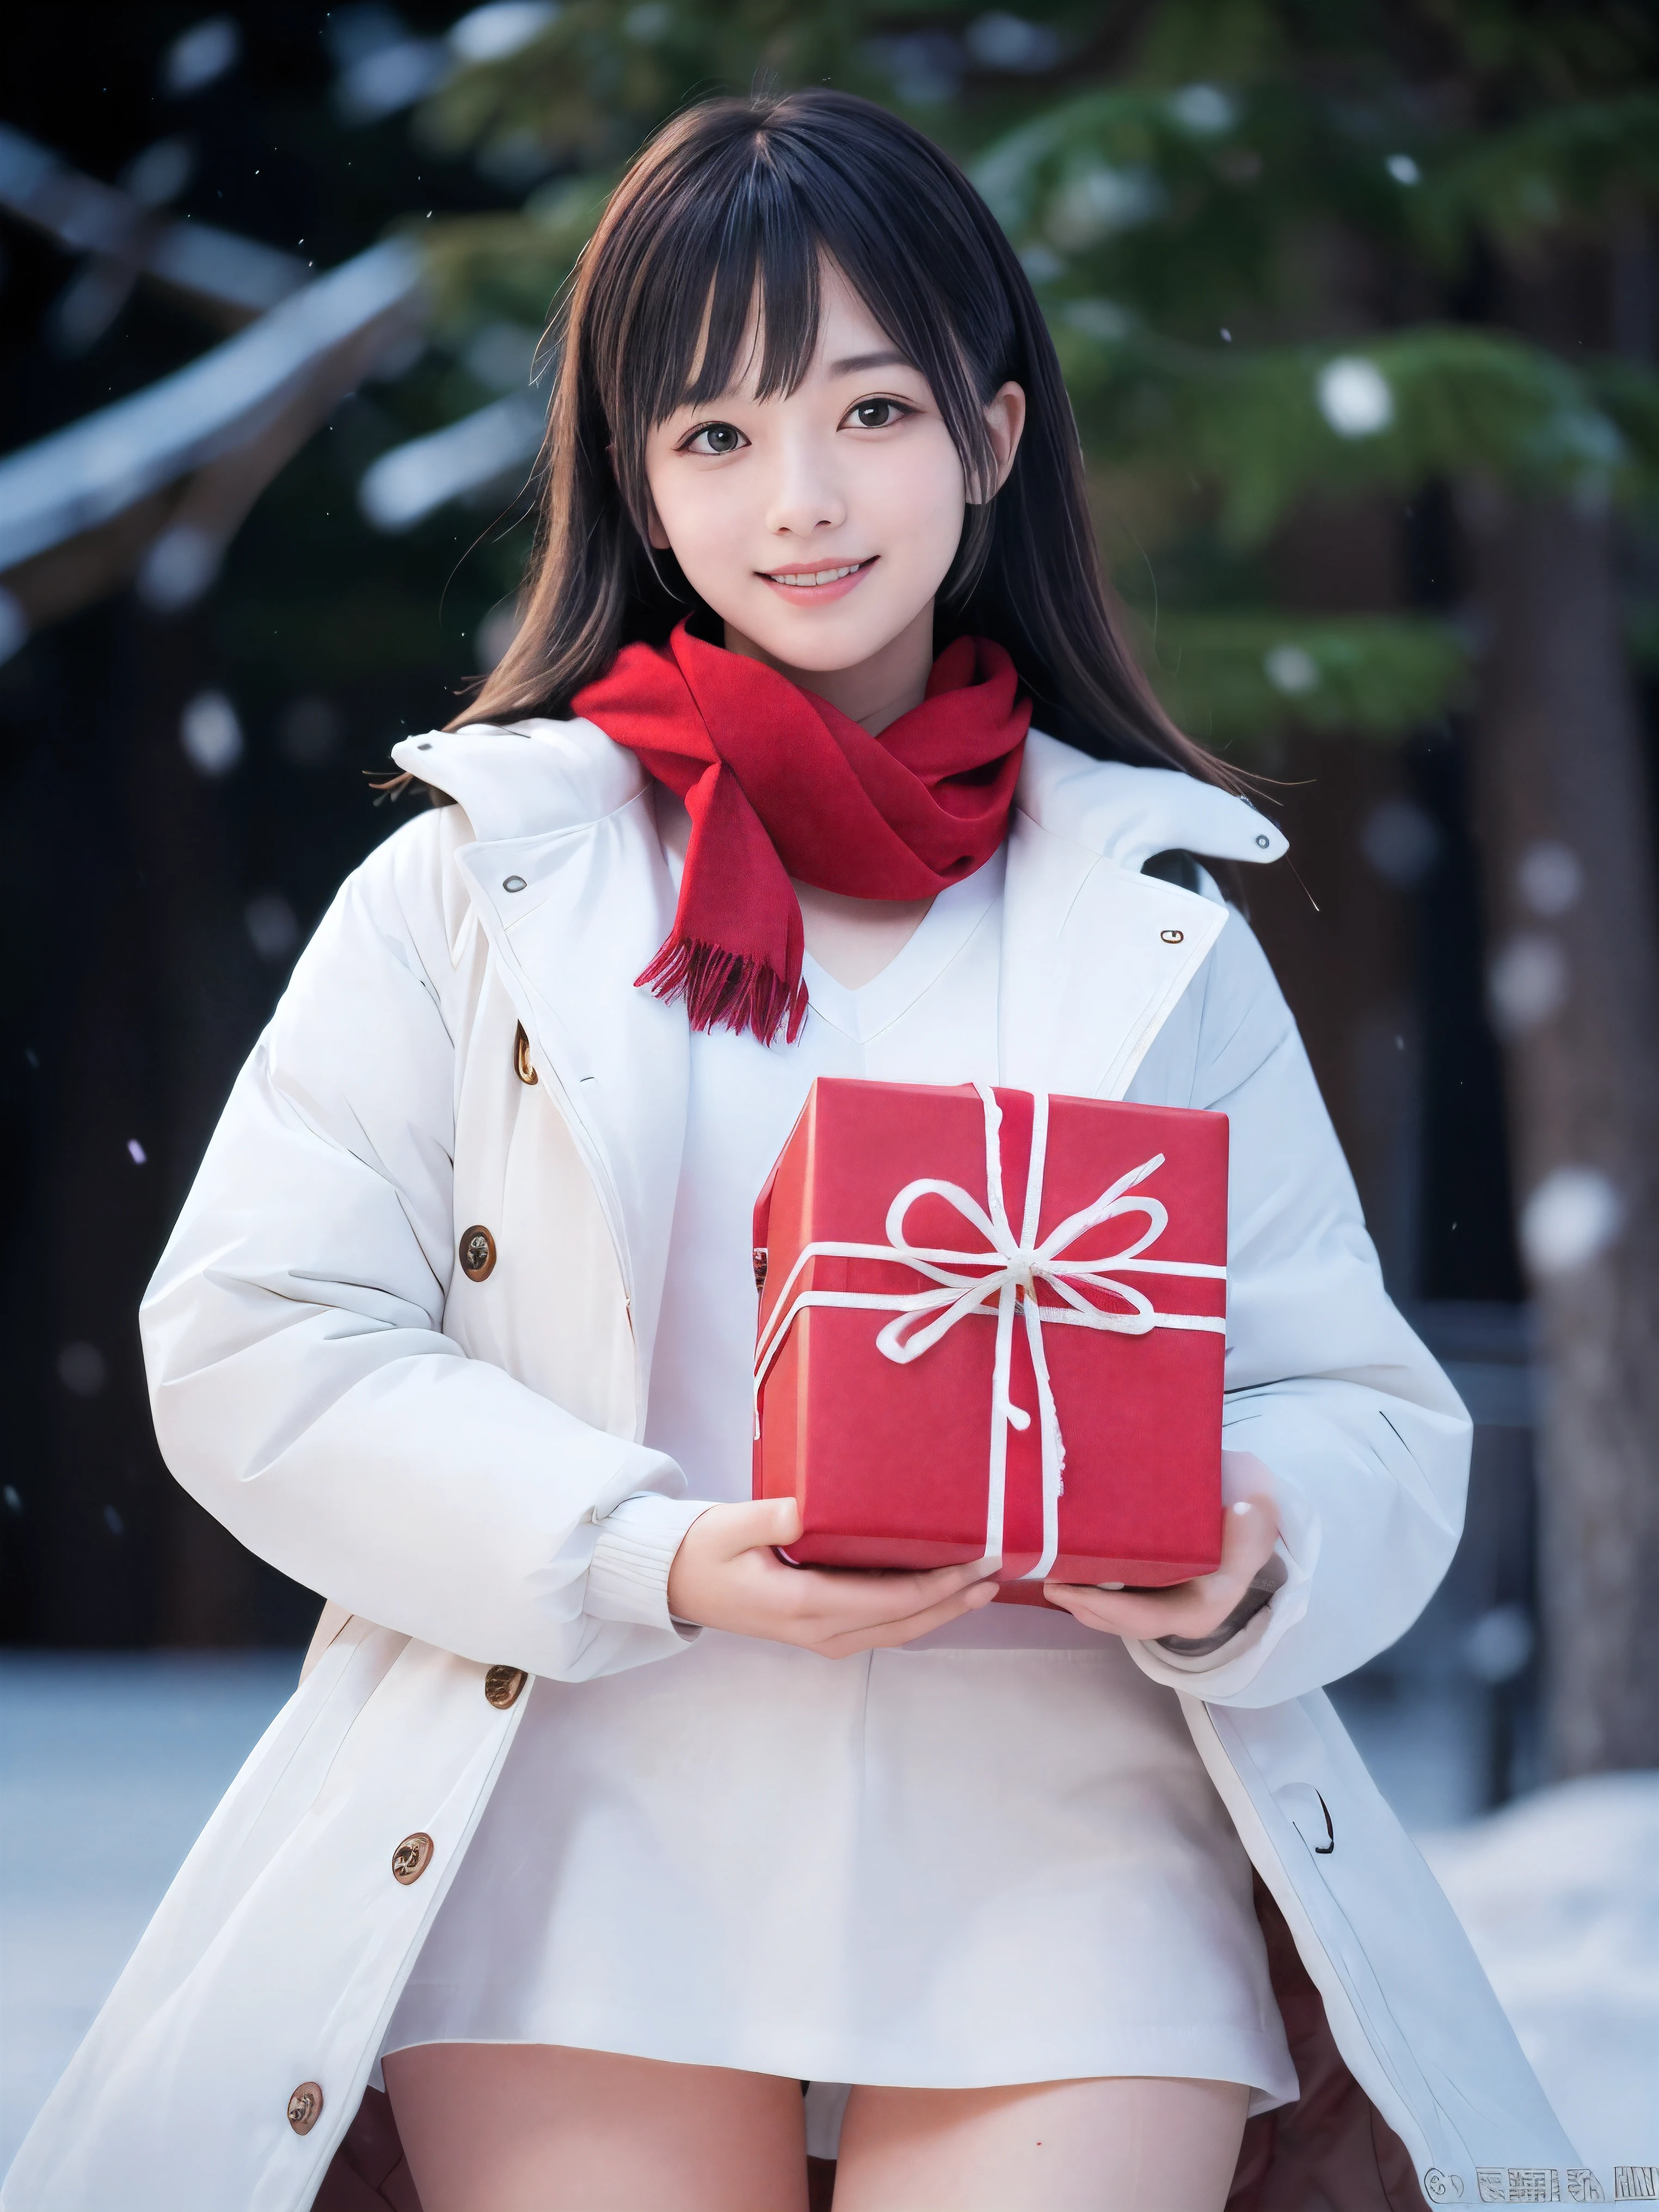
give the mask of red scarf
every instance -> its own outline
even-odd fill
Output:
[[[791,877],[833,892],[890,902],[927,897],[975,872],[1004,839],[1030,714],[1007,652],[990,641],[959,638],[934,663],[923,702],[873,737],[836,708],[759,661],[699,641],[681,623],[661,648],[635,642],[623,648],[608,672],[575,695],[571,703],[684,800],[693,824],[672,934],[637,981],[665,1000],[684,995],[693,1029],[747,1029],[769,1044],[784,1025],[793,1042],[805,1020],[802,921]]]

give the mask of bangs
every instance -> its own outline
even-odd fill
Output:
[[[778,189],[778,179],[756,163],[741,180],[739,198],[702,257],[703,268],[689,268],[696,307],[675,321],[673,356],[644,400],[649,429],[681,405],[702,406],[720,397],[754,370],[754,395],[762,401],[798,390],[809,369],[817,345],[823,259],[829,249],[795,194]],[[749,355],[757,341],[758,361]]]
[[[1012,316],[992,319],[965,313],[938,272],[962,264],[961,242],[917,203],[915,176],[886,175],[880,146],[826,144],[824,132],[796,131],[778,114],[758,129],[752,114],[734,114],[726,133],[703,133],[693,160],[665,158],[642,179],[599,249],[605,273],[587,304],[588,358],[605,414],[620,486],[637,519],[644,514],[644,451],[650,431],[683,405],[703,406],[751,377],[758,399],[790,395],[805,379],[818,345],[823,264],[836,265],[888,339],[927,380],[971,482],[985,471],[990,454],[981,409],[1005,376],[1013,339]],[[892,210],[908,204],[910,221],[895,222]]]

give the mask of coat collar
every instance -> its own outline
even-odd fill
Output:
[[[1040,732],[1032,732],[1018,790],[1005,894],[1000,1042],[1002,1080],[1017,1087],[1121,1097],[1163,1023],[1184,992],[1227,921],[1224,906],[1139,872],[1147,858],[1170,848],[1250,863],[1277,860],[1287,848],[1283,834],[1243,799],[1182,773],[1093,761]]]
[[[533,718],[508,726],[479,724],[404,738],[392,750],[395,764],[453,799],[463,807],[480,842],[568,830],[595,823],[625,805],[645,787],[647,779],[635,755],[613,743],[590,721]]]
[[[1242,799],[1180,772],[1095,761],[1035,729],[1030,734],[1016,798],[1016,810],[1050,836],[1133,873],[1155,853],[1173,849],[1254,863],[1277,860],[1287,848],[1284,834]],[[396,763],[460,803],[481,842],[574,830],[616,812],[642,791],[647,781],[635,753],[613,743],[590,720],[532,719],[509,726],[473,725],[404,739],[392,750]]]
[[[455,799],[475,835],[456,857],[538,1062],[556,1085],[617,1238],[644,1376],[653,1342],[683,1147],[690,1063],[684,1013],[633,986],[671,927],[675,894],[638,761],[589,722],[534,720],[501,728],[482,725],[403,740],[392,751],[395,763]],[[1005,889],[1000,1046],[1004,1083],[1086,1096],[1119,1097],[1227,920],[1218,902],[1139,873],[1145,859],[1170,848],[1249,862],[1276,859],[1286,848],[1282,835],[1245,802],[1179,773],[1094,762],[1038,732],[1031,733],[1018,792]]]

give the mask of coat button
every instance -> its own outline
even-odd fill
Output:
[[[494,1238],[487,1228],[482,1225],[475,1225],[464,1231],[459,1241],[459,1255],[463,1272],[472,1281],[482,1282],[490,1275],[496,1262],[497,1253]]]
[[[1184,942],[1184,933],[1178,929],[1165,929],[1160,932],[1162,941],[1169,945],[1176,945]]]
[[[424,1832],[417,1832],[404,1838],[397,1847],[392,1856],[392,1870],[394,1880],[404,1886],[411,1885],[419,1879],[431,1862],[434,1849],[433,1839]]]
[[[517,1025],[514,1048],[514,1066],[519,1080],[526,1085],[535,1085],[538,1079],[536,1070],[530,1058],[528,1039],[523,1024]]]
[[[298,2135],[304,2136],[310,2132],[321,2113],[324,2105],[324,2094],[320,2085],[314,2081],[304,2081],[294,2089],[287,2103],[287,2118],[291,2129]]]
[[[526,1671],[502,1665],[496,1665],[488,1668],[484,1679],[484,1693],[488,1703],[497,1710],[507,1711],[517,1702],[527,1679]]]

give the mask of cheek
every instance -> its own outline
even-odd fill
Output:
[[[729,558],[744,537],[749,518],[742,486],[735,481],[736,473],[697,475],[668,467],[659,476],[647,471],[659,523],[678,562],[690,579],[708,563]]]
[[[931,434],[896,441],[885,450],[872,447],[862,459],[860,503],[872,521],[878,525],[888,552],[909,555],[929,566],[947,565],[958,543],[966,507],[962,465],[954,447],[942,429]]]

